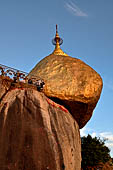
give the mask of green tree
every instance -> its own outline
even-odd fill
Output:
[[[86,167],[91,167],[101,165],[99,164],[104,163],[108,161],[109,161],[110,157],[110,151],[108,147],[106,146],[105,145],[105,141],[107,140],[102,140],[99,138],[96,137],[92,138],[89,134],[86,138],[85,136],[81,138],[82,152],[82,166],[83,170],[89,169]]]

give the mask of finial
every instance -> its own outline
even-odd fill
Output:
[[[56,55],[68,55],[66,54],[61,50],[60,46],[63,42],[63,41],[59,36],[58,31],[58,27],[56,23],[56,33],[55,37],[52,41],[53,45],[55,45],[55,49],[53,53]]]
[[[54,45],[59,48],[60,46],[63,42],[63,41],[59,36],[58,31],[58,27],[56,23],[56,33],[55,37],[52,41],[53,45]]]
[[[57,27],[58,28],[56,23],[56,33],[58,33]]]

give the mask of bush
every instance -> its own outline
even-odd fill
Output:
[[[81,138],[82,152],[82,167],[84,170],[87,169],[88,166],[92,167],[93,166],[97,166],[101,164],[101,163],[105,163],[105,162],[109,161],[110,157],[110,153],[109,155],[110,151],[109,149],[106,145],[105,147],[105,140],[100,140],[102,139],[95,137],[96,138],[92,138],[89,134],[87,137],[83,137]]]

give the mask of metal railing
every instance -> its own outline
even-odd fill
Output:
[[[29,83],[31,84],[34,83],[33,84],[38,81],[39,81],[39,80],[44,82],[43,79],[38,76],[33,75],[23,71],[13,68],[0,64],[0,74],[1,76],[5,76],[8,77],[16,82],[23,81],[24,83],[28,83],[31,82],[33,83]]]

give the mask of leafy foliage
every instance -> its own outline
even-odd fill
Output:
[[[88,166],[93,167],[91,166],[96,166],[102,163],[104,163],[108,161],[109,161],[110,157],[110,153],[109,155],[110,151],[109,149],[106,145],[105,147],[105,140],[100,140],[102,139],[95,137],[96,138],[92,138],[89,134],[86,138],[85,136],[81,138],[82,150],[82,167],[84,170],[87,169]]]

